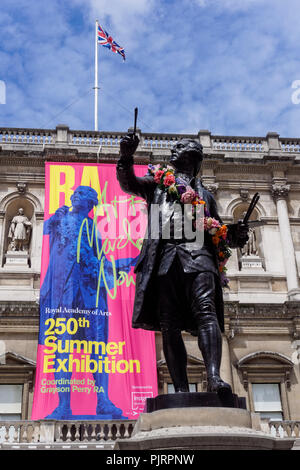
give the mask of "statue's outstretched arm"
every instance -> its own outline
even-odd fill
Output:
[[[150,201],[156,187],[156,183],[154,181],[153,176],[148,175],[144,177],[138,177],[135,175],[133,166],[134,162],[133,156],[139,143],[137,135],[129,134],[122,138],[120,144],[120,157],[117,164],[117,177],[122,190],[127,193],[132,194]]]

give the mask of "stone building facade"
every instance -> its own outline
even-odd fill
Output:
[[[260,226],[254,228],[247,246],[242,250],[235,250],[228,264],[229,290],[224,290],[225,310],[225,332],[223,339],[222,376],[232,385],[234,393],[246,398],[248,410],[259,412],[263,418],[297,422],[300,418],[300,290],[299,281],[300,259],[300,139],[286,139],[271,131],[264,137],[215,136],[203,129],[198,134],[187,136],[200,141],[204,148],[205,159],[201,171],[202,183],[216,197],[219,213],[226,224],[241,218],[255,192],[260,192],[260,199],[252,218],[263,222]],[[55,130],[19,129],[0,129],[0,396],[0,419],[30,419],[32,403],[39,322],[39,294],[44,198],[44,163],[48,161],[113,163],[117,161],[121,133],[74,131],[60,124]],[[178,139],[188,135],[168,134],[148,134],[140,132],[140,144],[136,154],[136,164],[158,163],[167,161],[171,147]],[[188,374],[192,391],[206,391],[206,378],[204,364],[195,339],[187,334],[185,338],[188,355]],[[171,382],[163,356],[161,338],[157,332],[156,340],[159,393],[166,393],[172,390]],[[10,232],[11,223],[22,207],[21,216],[27,220],[21,251],[16,251]]]

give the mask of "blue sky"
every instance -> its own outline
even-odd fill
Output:
[[[140,107],[138,125],[143,132],[178,132],[196,133],[201,129],[208,129],[215,135],[264,135],[269,131],[276,131],[282,136],[298,137],[300,133],[300,105],[292,102],[292,83],[300,78],[300,33],[299,22],[300,0],[0,0],[0,81],[6,85],[6,104],[0,104],[0,127],[54,128],[59,123],[67,124],[71,129],[94,129],[94,26],[96,17],[102,25],[126,51],[126,61],[99,45],[99,78],[100,82],[99,125],[101,130],[125,131],[132,125],[134,106]]]

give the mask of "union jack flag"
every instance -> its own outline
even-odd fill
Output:
[[[124,48],[123,48],[117,44],[109,34],[98,24],[98,43],[105,47],[109,48],[110,49],[115,53],[119,53],[123,58],[125,61],[125,53]]]

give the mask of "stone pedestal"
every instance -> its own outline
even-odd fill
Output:
[[[27,251],[8,251],[5,255],[5,268],[11,269],[21,268],[25,268],[29,267],[28,260],[29,262],[29,256]]]
[[[264,272],[263,264],[263,260],[259,256],[251,255],[249,256],[243,256],[240,260],[241,269],[243,272],[246,271],[250,273],[259,273]]]
[[[160,410],[174,408],[180,408],[184,409],[194,407],[192,408],[205,407],[212,407],[241,408],[246,409],[246,402],[244,398],[240,398],[235,394],[228,392],[218,394],[209,392],[187,392],[183,393],[164,394],[159,395],[154,398],[147,398],[144,413],[151,413]]]
[[[130,439],[118,439],[113,450],[256,450],[287,450],[292,449],[295,439],[286,439],[276,438],[262,430],[260,416],[256,413],[252,413],[240,406],[245,404],[238,397],[233,395],[232,399],[235,407],[219,406],[221,398],[217,394],[211,393],[182,393],[176,394],[159,396],[147,402],[145,410],[157,410],[150,412],[145,412],[139,416]],[[184,405],[180,407],[172,407],[176,405],[176,401]],[[199,406],[189,406],[198,401]],[[193,395],[188,399],[187,395]],[[227,396],[226,400],[231,398]]]

